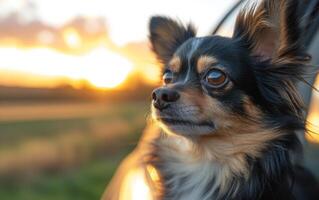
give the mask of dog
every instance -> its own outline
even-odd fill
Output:
[[[163,85],[152,92],[152,117],[159,130],[153,128],[150,135],[142,140],[135,154],[135,160],[131,156],[129,163],[145,170],[146,179],[153,199],[166,200],[268,200],[319,199],[318,184],[312,174],[298,164],[298,153],[302,149],[296,133],[301,130],[305,131],[305,122],[304,105],[296,87],[307,70],[307,64],[310,58],[306,53],[301,41],[300,18],[298,14],[299,0],[263,0],[258,3],[245,8],[238,14],[232,38],[213,35],[197,37],[193,25],[185,25],[168,17],[156,16],[151,18],[149,28],[151,46],[159,61],[163,66]],[[115,188],[119,188],[123,179],[116,178],[103,199],[121,199]],[[122,167],[122,173],[128,169]]]

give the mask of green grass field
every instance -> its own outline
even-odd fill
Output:
[[[37,106],[33,105],[24,105],[20,108],[29,111],[20,113],[9,107],[16,108],[16,105],[0,105],[7,112],[12,111],[7,119],[2,116],[0,123],[0,199],[20,200],[42,200],[93,199],[99,199],[119,163],[135,146],[145,126],[149,106],[147,102],[135,102],[131,103],[117,103],[106,105],[101,104],[69,105],[59,104],[54,106],[46,105]],[[60,115],[55,112],[65,113]],[[78,111],[83,108],[84,112]],[[44,109],[46,112],[39,111]]]
[[[90,200],[99,199],[121,160],[135,147],[145,125],[149,110],[149,102],[132,102],[124,103],[103,104],[99,103],[80,103],[72,104],[68,103],[12,105],[0,105],[1,114],[0,121],[0,200],[67,200],[71,199],[82,200]],[[319,176],[319,164],[318,160],[319,150],[319,145],[307,145],[305,149],[305,159],[308,166]]]

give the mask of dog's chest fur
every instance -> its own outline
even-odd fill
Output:
[[[265,200],[272,199],[290,199],[291,191],[291,186],[289,176],[291,165],[288,147],[283,145],[280,138],[271,138],[269,133],[260,133],[254,139],[248,134],[242,134],[241,137],[236,138],[230,143],[222,138],[220,140],[215,139],[206,144],[210,148],[201,148],[198,144],[179,136],[166,136],[159,138],[153,142],[149,164],[153,165],[160,175],[160,179],[155,185],[157,199],[164,200],[229,200],[234,199],[238,200],[255,199]]]
[[[226,192],[225,190],[229,190],[229,195],[235,194],[236,190],[238,189],[238,185],[231,183],[232,178],[234,175],[234,171],[228,166],[213,159],[209,159],[205,156],[199,157],[196,151],[196,147],[186,139],[176,136],[169,136],[169,138],[161,139],[156,146],[156,151],[153,152],[154,164],[161,176],[161,190],[164,190],[163,194],[160,194],[160,199],[169,200],[205,200],[218,199],[218,197]]]

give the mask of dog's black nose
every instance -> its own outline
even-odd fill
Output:
[[[159,89],[155,89],[152,93],[152,95],[153,103],[154,107],[160,110],[162,110],[168,107],[169,103],[176,102],[180,97],[179,93],[176,91],[172,89],[166,88],[157,88]]]

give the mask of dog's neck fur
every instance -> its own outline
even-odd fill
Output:
[[[153,150],[151,154],[151,159],[149,163],[155,167],[160,175],[160,182],[157,195],[159,199],[185,200],[234,199],[239,200],[260,198],[261,199],[274,198],[263,195],[263,191],[265,192],[271,190],[285,192],[285,196],[289,189],[289,181],[286,176],[291,165],[288,151],[289,147],[280,143],[285,141],[283,138],[288,136],[283,134],[266,131],[257,133],[243,133],[225,137],[221,134],[195,140],[185,138],[181,136],[164,134],[153,143]],[[279,198],[282,196],[274,191],[274,195]],[[287,137],[295,137],[293,134]]]

